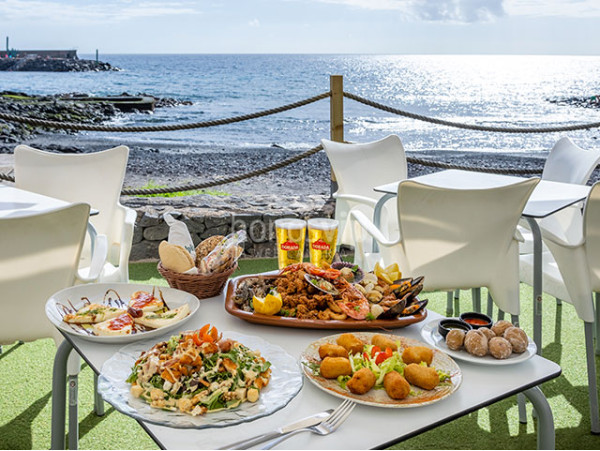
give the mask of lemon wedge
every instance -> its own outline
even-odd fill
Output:
[[[393,284],[394,281],[401,278],[401,272],[397,263],[390,264],[388,267],[384,268],[378,263],[375,263],[374,274],[388,284]]]
[[[274,315],[278,313],[281,309],[283,305],[281,295],[277,293],[273,294],[269,293],[265,298],[260,298],[253,295],[253,303],[254,311],[261,314],[270,315]]]

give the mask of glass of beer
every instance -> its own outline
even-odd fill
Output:
[[[310,262],[315,265],[321,267],[328,267],[332,263],[336,249],[338,230],[338,221],[333,219],[323,218],[313,218],[308,220],[309,247],[310,255]]]
[[[306,233],[306,221],[300,219],[290,218],[283,218],[275,221],[277,244],[278,263],[279,269],[284,268],[289,265],[302,262],[304,253],[304,245]]]

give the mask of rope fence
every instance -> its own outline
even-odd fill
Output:
[[[306,99],[281,106],[248,114],[213,120],[189,123],[146,126],[122,126],[61,122],[21,116],[0,112],[0,120],[63,130],[113,132],[144,132],[177,131],[211,127],[246,121],[279,113],[302,107],[332,96],[332,90]],[[506,133],[549,133],[592,129],[600,127],[600,122],[550,127],[498,127],[454,122],[409,112],[373,101],[348,92],[343,91],[343,96],[360,103],[389,113],[434,124],[470,130]],[[244,180],[277,170],[318,153],[323,147],[319,145],[304,152],[265,167],[241,174],[207,182],[181,185],[171,187],[146,189],[123,189],[122,195],[141,195],[162,194],[203,189]],[[429,167],[506,174],[528,175],[541,173],[543,168],[521,169],[480,167],[440,162],[414,157],[407,157],[407,163]],[[15,182],[14,176],[0,172],[0,180]]]

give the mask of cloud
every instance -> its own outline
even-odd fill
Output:
[[[251,27],[260,27],[260,23],[258,19],[254,19],[248,22],[248,25]]]
[[[545,0],[541,2],[538,0],[504,0],[505,9],[509,15],[520,16],[545,16],[583,18],[596,17],[600,17],[600,2],[597,0]]]
[[[113,0],[97,3],[93,3],[81,1],[64,1],[52,0],[48,1],[38,0],[2,0],[0,4],[0,17],[9,20],[39,20],[76,23],[112,22],[138,18],[198,14],[202,13],[192,3],[184,1],[176,2],[150,1]]]
[[[324,3],[339,4],[357,8],[375,10],[394,10],[403,14],[406,19],[417,19],[429,21],[458,22],[463,23],[489,21],[504,15],[503,0],[315,0]]]

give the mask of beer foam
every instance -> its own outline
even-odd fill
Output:
[[[325,218],[313,218],[308,220],[308,227],[312,229],[326,230],[328,231],[337,229],[339,223],[337,220]]]
[[[298,230],[302,229],[306,227],[306,221],[300,219],[290,218],[283,218],[275,221],[275,226],[282,229],[294,230]]]

